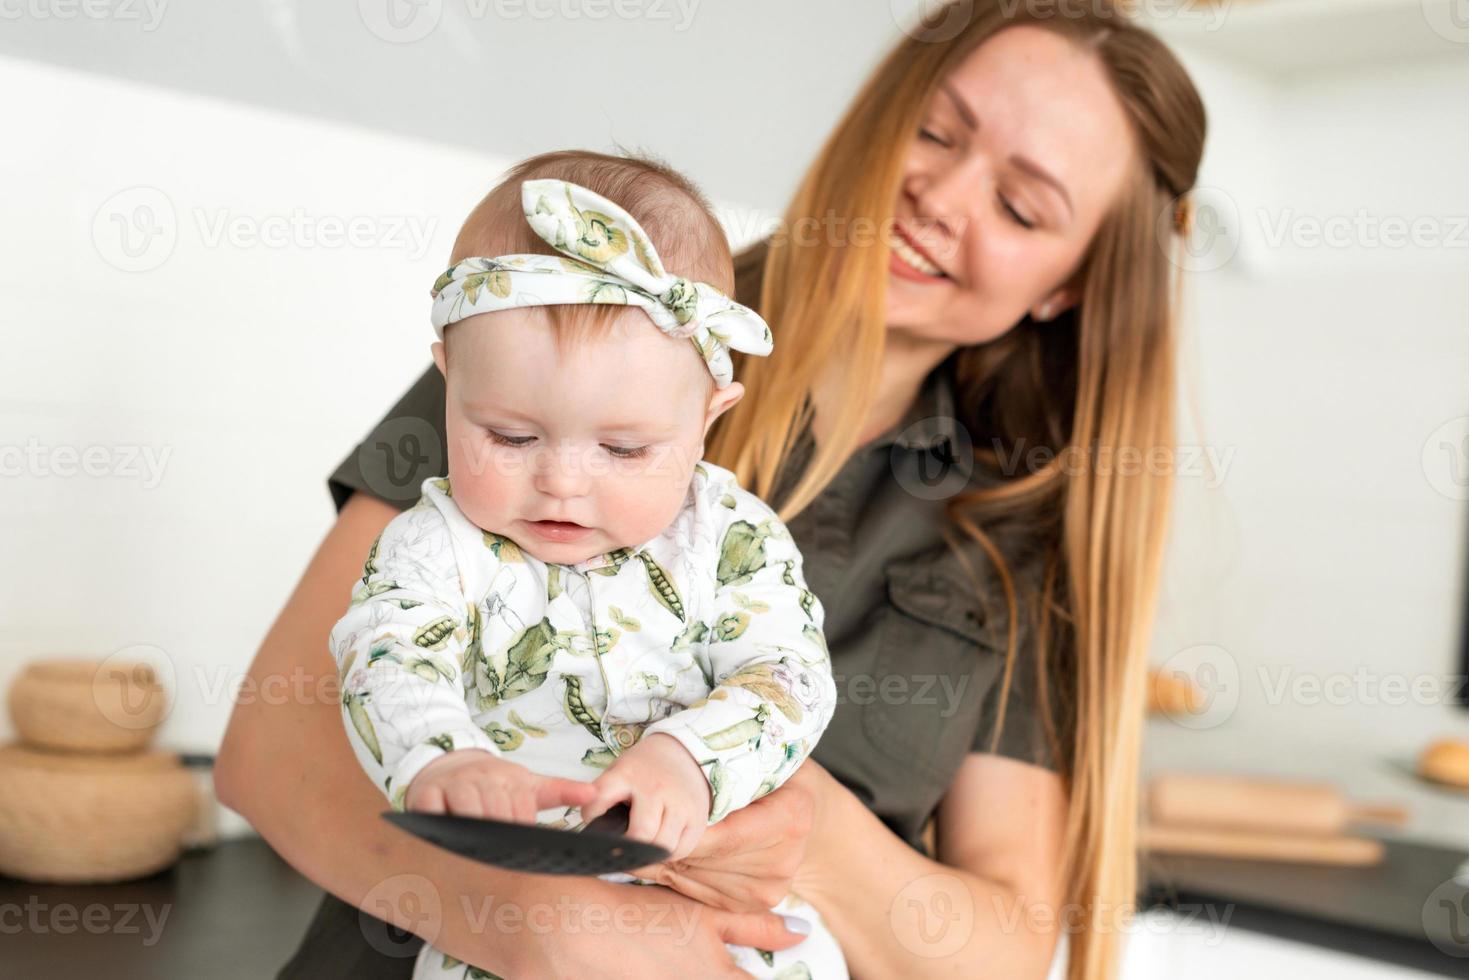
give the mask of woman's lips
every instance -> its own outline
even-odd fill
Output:
[[[570,542],[578,540],[591,533],[594,529],[570,522],[548,521],[522,521],[534,533],[546,540],[556,542]]]
[[[934,282],[948,278],[932,259],[900,228],[895,227],[893,236],[890,240],[891,246],[890,271],[903,278],[923,282]]]
[[[893,251],[890,257],[889,270],[896,276],[913,281],[928,283],[942,282],[946,277],[942,275],[930,275],[915,268],[902,259],[897,251]]]

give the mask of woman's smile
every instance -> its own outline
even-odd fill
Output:
[[[892,254],[890,261],[890,270],[900,277],[916,281],[935,282],[949,278],[938,265],[925,255],[901,228],[895,227],[894,232],[890,239]]]

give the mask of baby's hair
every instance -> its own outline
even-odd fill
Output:
[[[732,256],[728,241],[705,196],[689,179],[655,158],[641,154],[617,156],[582,150],[564,150],[537,155],[516,164],[470,213],[455,240],[450,265],[468,258],[520,253],[561,255],[534,232],[522,211],[521,183],[533,179],[560,179],[578,184],[617,203],[643,227],[669,273],[708,283],[732,296],[734,279]],[[639,308],[604,304],[573,304],[536,307],[550,322],[558,346],[604,330],[622,315],[635,315],[647,320],[649,328],[657,329]],[[452,325],[444,332],[445,352],[447,356]]]

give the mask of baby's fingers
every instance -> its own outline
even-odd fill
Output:
[[[668,860],[673,861],[683,860],[691,854],[706,829],[706,825],[700,821],[690,821],[678,836],[675,846],[669,848],[671,854]]]
[[[516,823],[529,824],[535,824],[538,810],[537,803],[537,791],[533,785],[527,785],[513,790],[509,795],[510,813],[509,819]]]
[[[609,774],[605,774],[591,784],[593,795],[591,800],[581,806],[581,814],[584,824],[589,824],[617,804],[631,799],[630,788],[627,784]]]
[[[547,778],[540,781],[535,788],[534,804],[537,809],[546,809],[558,806],[583,806],[595,800],[599,794],[597,787],[592,783],[559,778]]]
[[[434,814],[444,814],[446,810],[445,794],[439,785],[429,785],[422,788],[410,787],[405,809],[412,811]]]
[[[662,827],[665,810],[661,803],[644,795],[639,795],[632,798],[627,832],[625,836],[652,843],[658,843],[658,836]]]
[[[483,798],[480,787],[472,780],[465,779],[452,782],[445,791],[446,804],[449,813],[459,816],[474,817],[486,816],[487,801]]]

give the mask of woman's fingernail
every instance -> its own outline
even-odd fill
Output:
[[[782,916],[786,929],[791,932],[802,935],[809,935],[811,931],[812,927],[811,923],[804,919],[794,916],[782,914]]]

